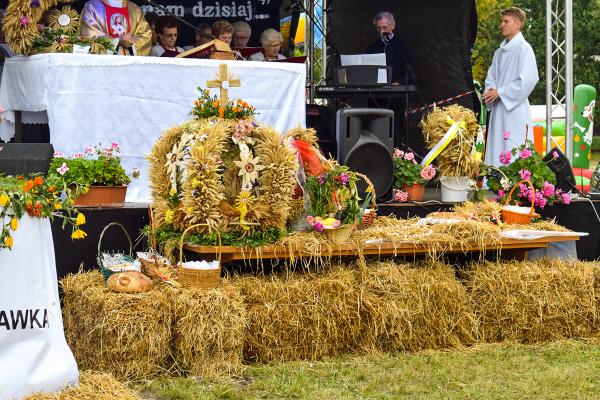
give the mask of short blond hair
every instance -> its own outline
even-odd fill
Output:
[[[225,20],[218,20],[213,23],[211,27],[212,35],[216,37],[220,35],[225,33],[229,33],[233,34],[234,30],[232,24]]]
[[[526,13],[521,9],[517,7],[509,7],[509,8],[502,10],[501,13],[502,16],[509,16],[514,18],[520,22],[522,26],[524,26],[526,21]]]

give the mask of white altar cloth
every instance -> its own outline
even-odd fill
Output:
[[[61,390],[67,386],[77,384],[78,374],[76,362],[65,340],[58,288],[54,250],[50,223],[48,219],[33,218],[26,214],[20,219],[18,229],[13,233],[14,245],[12,250],[4,249],[0,250],[0,327],[0,399],[19,399],[36,392],[55,392]]]
[[[304,64],[186,59],[151,57],[132,57],[66,54],[44,54],[28,57],[14,57],[6,60],[0,87],[0,104],[8,111],[47,111],[51,140],[55,150],[70,154],[82,151],[85,146],[99,143],[109,147],[112,141],[120,143],[123,165],[129,175],[136,166],[142,173],[139,179],[133,179],[127,194],[127,201],[148,201],[150,197],[146,156],[162,132],[189,119],[194,100],[199,97],[198,86],[206,87],[206,81],[215,78],[220,64],[226,63],[231,74],[242,81],[241,88],[229,88],[229,99],[242,98],[257,108],[257,122],[271,126],[281,132],[305,123],[305,68]],[[211,94],[218,94],[218,89],[211,89]]]

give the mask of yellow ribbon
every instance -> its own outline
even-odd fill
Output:
[[[466,129],[466,124],[462,118],[457,122],[453,120],[450,116],[447,116],[447,123],[451,126],[442,138],[431,150],[423,159],[421,163],[422,166],[426,166],[435,160],[444,149],[449,145],[452,140],[456,137],[460,130]]]

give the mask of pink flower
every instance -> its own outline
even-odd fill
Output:
[[[61,175],[65,175],[64,174],[69,171],[69,169],[66,164],[66,163],[63,162],[61,166],[55,170]]]
[[[406,202],[409,200],[409,196],[408,193],[401,190],[394,190],[393,196],[395,201],[400,202]]]
[[[78,153],[74,153],[72,156],[73,159],[79,159],[83,158],[84,154],[80,152]]]
[[[525,159],[531,157],[532,155],[532,151],[530,149],[526,148],[524,148],[520,153],[520,157],[521,159]]]
[[[562,193],[561,195],[561,199],[563,204],[570,204],[571,200],[571,197],[569,193]]]
[[[526,198],[530,198],[530,190],[529,186],[524,183],[521,183],[519,187],[519,197]]]
[[[315,224],[315,220],[314,216],[309,215],[306,217],[307,223],[310,223],[308,224],[313,225]]]
[[[395,148],[393,155],[394,158],[402,158],[404,156],[404,152],[402,150],[396,149]]]
[[[436,172],[435,167],[434,167],[430,164],[429,164],[421,170],[421,177],[426,180],[430,180],[435,176]]]
[[[119,148],[119,147],[118,143],[114,142],[112,142],[111,147],[113,149],[118,150]]]
[[[501,189],[498,192],[497,197],[499,201],[502,197],[504,197],[505,193],[505,191]]]
[[[64,153],[60,152],[61,151],[56,151],[53,156],[56,158],[64,158]]]
[[[531,179],[531,172],[528,170],[520,170],[519,173],[521,177],[521,179],[528,181]]]
[[[322,223],[320,222],[316,222],[313,226],[315,231],[320,232],[322,232],[324,229],[324,227]]]
[[[554,194],[555,190],[555,189],[554,185],[546,181],[543,183],[542,192],[543,196],[548,197],[552,196]]]
[[[29,18],[26,16],[22,16],[19,21],[22,26],[28,26],[29,24]]]
[[[557,151],[554,151],[552,152],[553,158],[558,158],[559,156],[559,155]]]
[[[504,131],[503,134],[503,138],[504,140],[508,140],[511,135],[511,132],[509,131]]]
[[[92,146],[88,146],[84,148],[84,153],[90,155],[94,153],[94,147]]]
[[[500,153],[499,159],[501,163],[506,165],[510,164],[512,157],[512,155],[510,151],[506,151]]]
[[[414,154],[411,152],[409,152],[405,154],[404,157],[406,160],[410,161],[414,160]]]
[[[538,192],[535,193],[535,196],[534,205],[541,208],[545,207],[546,203],[547,205],[547,200],[543,195],[543,194],[538,191]]]

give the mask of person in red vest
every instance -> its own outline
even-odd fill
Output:
[[[174,57],[185,50],[182,48],[175,45],[178,37],[179,22],[174,17],[167,15],[158,17],[156,25],[156,30],[158,34],[158,44],[152,47],[151,56],[164,57]]]

